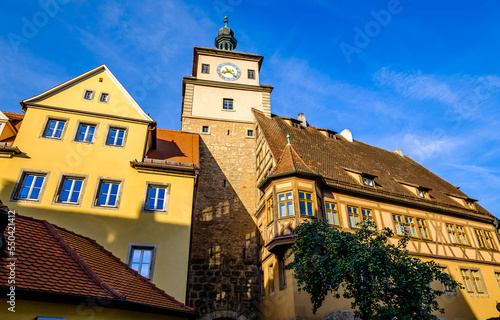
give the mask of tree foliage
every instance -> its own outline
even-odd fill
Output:
[[[362,320],[383,319],[437,319],[433,312],[439,311],[443,313],[435,299],[445,291],[433,290],[429,284],[435,279],[454,289],[461,284],[450,278],[448,274],[442,272],[440,268],[434,261],[424,262],[408,255],[406,248],[409,238],[404,236],[395,244],[390,244],[388,240],[393,236],[392,230],[385,228],[379,231],[367,225],[355,232],[340,231],[329,226],[324,221],[300,224],[295,230],[297,237],[292,247],[293,260],[286,269],[293,269],[300,290],[306,291],[310,296],[315,314],[328,294],[332,294],[337,298],[353,299],[351,306]]]

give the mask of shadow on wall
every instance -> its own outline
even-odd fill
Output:
[[[250,319],[257,319],[259,315],[259,309],[260,289],[258,279],[257,227],[235,190],[202,139],[200,139],[200,158],[202,170],[200,174],[193,223],[193,237],[191,261],[191,270],[190,305],[196,308],[197,312],[202,315],[225,313],[224,319],[231,319],[230,314],[238,314]]]

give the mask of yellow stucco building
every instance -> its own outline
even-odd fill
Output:
[[[180,301],[185,301],[189,259],[192,209],[198,171],[198,135],[158,129],[155,121],[143,111],[104,64],[21,103],[24,114],[0,114],[0,136],[4,142],[0,142],[0,199],[11,209],[22,214],[49,221],[94,239],[142,274]]]

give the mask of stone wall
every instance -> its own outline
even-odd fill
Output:
[[[183,131],[200,133],[200,174],[193,223],[193,236],[190,273],[191,284],[188,305],[195,307],[201,317],[218,314],[223,311],[242,316],[248,319],[258,319],[260,292],[258,273],[257,229],[253,217],[256,199],[255,176],[255,139],[247,136],[247,130],[254,130],[254,124],[198,119],[184,117],[182,125]],[[209,134],[201,133],[203,126],[209,126]]]

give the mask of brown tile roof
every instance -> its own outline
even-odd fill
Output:
[[[133,270],[111,253],[91,239],[38,219],[16,215],[15,220],[15,241],[16,289],[24,289],[47,294],[52,293],[104,298],[123,301],[161,308],[166,312],[186,312],[189,317],[193,310],[170,296]],[[0,287],[9,287],[8,280],[9,275],[8,258],[0,258]],[[6,229],[5,236],[9,237]]]
[[[298,172],[314,174],[316,173],[308,167],[302,159],[297,153],[291,145],[286,145],[286,146],[282,153],[281,157],[277,160],[277,164],[271,174],[276,175],[292,172]]]
[[[297,157],[284,156],[288,149],[293,150],[297,155],[310,170],[322,176],[328,184],[340,186],[353,190],[361,190],[368,193],[381,194],[397,198],[401,198],[437,206],[453,207],[453,210],[475,215],[492,218],[491,214],[479,205],[476,204],[477,211],[462,208],[452,199],[447,195],[452,195],[463,198],[469,198],[464,193],[454,186],[442,179],[407,156],[401,156],[395,153],[357,141],[350,142],[340,135],[335,135],[335,138],[326,137],[314,127],[298,128],[290,126],[279,116],[268,117],[254,109],[254,114],[258,124],[270,148],[272,155],[280,168],[275,168],[273,174],[282,173],[294,166],[297,162]],[[376,176],[375,180],[376,184],[375,188],[362,186],[358,183],[347,173],[345,169],[351,170]],[[431,199],[427,200],[416,196],[401,185],[401,181],[428,188]],[[291,148],[287,148],[287,134],[290,134]]]
[[[162,129],[157,129],[157,145],[156,149],[152,149],[147,152],[147,158],[172,161],[187,163],[199,164],[199,136],[196,134],[181,132],[181,131]]]

